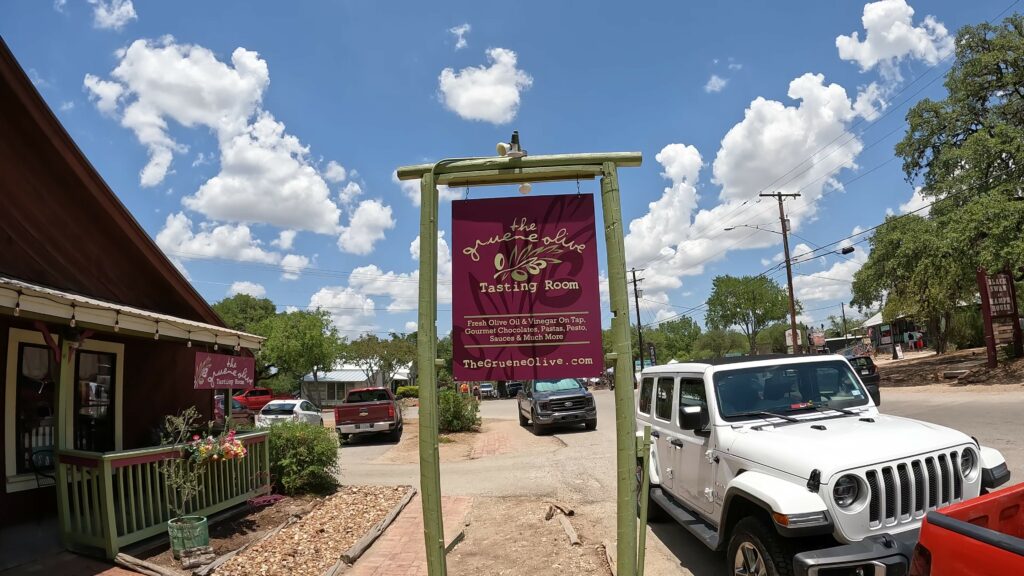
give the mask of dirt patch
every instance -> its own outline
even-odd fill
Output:
[[[902,387],[924,386],[938,384],[955,386],[968,384],[1003,385],[1024,383],[1024,360],[1020,359],[1009,362],[1003,362],[995,369],[985,368],[986,354],[984,348],[974,348],[938,355],[934,354],[894,361],[880,359],[876,361],[883,386]],[[967,371],[967,375],[957,379],[946,378],[945,373],[954,371]]]
[[[553,436],[540,437],[533,435],[528,428],[520,427],[516,421],[484,419],[480,432],[467,432],[441,435],[439,439],[439,456],[441,462],[454,462],[507,454],[553,451],[564,445]],[[374,463],[406,463],[417,463],[419,459],[418,420],[406,420],[402,439],[396,446],[377,459]]]
[[[255,544],[216,569],[215,576],[267,576],[276,575],[319,576],[328,568],[337,563],[341,555],[367,532],[370,528],[383,519],[405,494],[408,487],[353,486],[344,488],[323,500],[317,507],[301,519],[270,538]]]
[[[545,521],[544,517],[549,505],[542,501],[520,498],[476,498],[474,502],[469,524],[465,530],[465,539],[448,556],[449,573],[453,576],[505,576],[527,574],[538,576],[559,576],[580,574],[595,575],[611,573],[592,523],[579,515],[568,518],[582,541],[581,545],[571,546],[565,533],[556,519]]]
[[[318,504],[318,499],[311,496],[286,497],[274,504],[251,512],[245,515],[224,520],[209,527],[210,545],[217,556],[240,548],[274,530],[293,515],[303,515]],[[150,551],[146,554],[139,554],[138,558],[169,568],[180,569],[181,564],[173,558],[170,548],[166,545]]]

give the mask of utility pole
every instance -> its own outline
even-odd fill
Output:
[[[843,330],[844,346],[847,334],[847,326],[845,312],[845,303],[841,301],[842,322]]]
[[[793,198],[800,197],[800,193],[786,194],[779,192],[772,193],[762,193],[758,196],[765,197],[775,197],[778,201],[780,219],[784,248],[784,252],[787,276],[791,331],[794,349],[794,354],[801,354],[801,343],[798,337],[794,294],[792,269],[788,241],[788,221],[786,217],[783,202],[785,198]]]
[[[630,270],[632,277],[632,283],[636,310],[638,343],[638,355],[640,362],[640,369],[644,369],[644,349],[642,335],[642,329],[639,304],[639,282],[642,282],[643,278],[638,280],[636,276],[638,270],[634,268]]]

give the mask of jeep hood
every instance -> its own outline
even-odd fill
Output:
[[[828,482],[833,475],[846,470],[898,460],[970,443],[972,439],[961,432],[938,425],[890,415],[876,414],[871,417],[875,422],[862,421],[858,416],[844,416],[840,418],[811,418],[807,421],[760,427],[724,428],[719,436],[721,452],[807,479],[813,469],[821,470],[821,482]],[[824,430],[811,428],[822,425]]]

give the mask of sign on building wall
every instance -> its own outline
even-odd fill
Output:
[[[563,195],[453,201],[453,374],[459,381],[540,379],[599,376],[603,370],[600,305],[594,203],[592,194]]]
[[[195,360],[194,389],[235,389],[250,388],[254,386],[255,361],[253,357],[235,356],[202,352],[197,351]]]

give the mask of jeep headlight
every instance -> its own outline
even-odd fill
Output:
[[[972,474],[977,464],[977,459],[975,451],[967,447],[961,454],[960,461],[960,472],[962,476],[966,478]]]
[[[857,501],[860,491],[860,483],[856,477],[852,475],[845,475],[840,478],[833,487],[833,496],[836,503],[840,508],[847,508]]]

